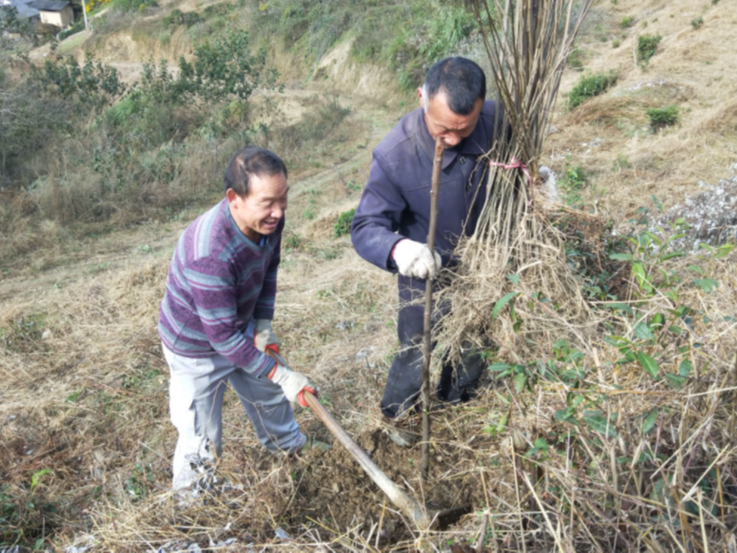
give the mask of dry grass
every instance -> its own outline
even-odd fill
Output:
[[[481,396],[470,405],[434,413],[432,476],[425,490],[411,465],[418,452],[381,444],[394,463],[381,467],[426,502],[440,483],[445,487],[443,507],[471,503],[472,511],[453,527],[420,535],[384,506],[380,492],[361,478],[361,470],[334,453],[291,461],[263,453],[232,395],[226,405],[226,446],[219,473],[237,487],[214,497],[206,504],[180,509],[167,489],[174,434],[167,420],[166,375],[153,328],[167,260],[94,275],[70,290],[51,291],[34,300],[13,302],[0,324],[7,342],[0,364],[5,384],[2,411],[3,494],[18,508],[30,501],[45,507],[17,512],[28,543],[45,534],[57,548],[72,543],[98,550],[180,550],[195,542],[205,547],[235,539],[225,550],[273,548],[367,551],[402,550],[419,544],[477,543],[484,517],[488,518],[484,539],[489,550],[516,551],[647,549],[675,550],[693,543],[721,550],[732,538],[737,492],[733,446],[735,322],[721,319],[737,310],[733,257],[700,263],[721,285],[709,295],[683,282],[680,301],[708,314],[712,322],[697,318],[681,339],[695,368],[680,390],[652,379],[633,364],[616,365],[622,353],[600,340],[590,341],[591,352],[576,360],[544,355],[517,360],[525,365],[530,385],[518,390],[509,379],[485,383]],[[376,407],[395,331],[386,325],[394,310],[394,279],[376,270],[367,279],[366,268],[347,247],[342,255],[326,263],[298,250],[288,254],[282,275],[277,324],[290,360],[318,381],[330,410],[365,448],[376,426]],[[333,477],[314,494],[304,495],[316,470]],[[674,305],[658,296],[642,308],[644,313],[666,312]],[[660,371],[676,372],[675,352],[665,346]],[[612,422],[610,431],[585,422],[593,409]],[[303,410],[297,415],[302,427],[320,433],[319,424]],[[581,401],[572,410],[578,424],[565,422],[558,413]],[[622,335],[634,336],[627,319],[617,319]],[[681,273],[693,258],[664,266]],[[657,413],[651,429],[643,430],[645,415]],[[325,507],[319,514],[300,515],[317,504]],[[274,529],[281,528],[291,541],[275,538]],[[350,486],[334,493],[332,481]],[[33,489],[32,478],[49,467]],[[557,368],[542,371],[549,361]]]
[[[284,255],[275,327],[284,341],[286,358],[317,381],[329,411],[368,450],[372,443],[384,470],[421,500],[441,508],[470,503],[472,511],[452,527],[420,534],[400,517],[340,450],[292,461],[263,453],[232,394],[225,399],[226,443],[219,473],[236,486],[203,504],[180,509],[168,490],[175,433],[167,419],[166,369],[156,339],[155,322],[168,259],[177,229],[149,255],[124,253],[117,263],[56,289],[52,287],[3,299],[2,408],[2,502],[10,518],[3,540],[14,539],[22,527],[22,544],[45,538],[47,547],[88,546],[93,550],[180,550],[197,541],[202,548],[230,543],[224,550],[262,549],[358,551],[403,550],[416,546],[441,549],[449,542],[477,544],[484,521],[486,547],[496,551],[611,550],[617,548],[675,550],[694,542],[718,550],[731,540],[737,494],[734,453],[732,449],[735,322],[723,319],[737,310],[734,256],[719,260],[672,260],[662,268],[688,275],[687,265],[697,262],[721,284],[711,295],[701,292],[686,279],[679,287],[680,303],[693,306],[712,320],[697,317],[680,339],[695,369],[679,390],[648,376],[635,364],[616,364],[622,353],[597,337],[573,349],[585,354],[578,358],[543,351],[542,344],[523,357],[513,347],[495,356],[523,366],[528,384],[518,390],[511,378],[485,382],[481,396],[471,404],[433,414],[433,457],[429,487],[422,487],[416,469],[418,450],[399,450],[376,437],[378,402],[395,341],[395,279],[359,260],[345,238],[304,239]],[[315,223],[304,221],[295,227],[302,234],[338,209],[354,205],[355,198],[346,190],[337,202],[322,202]],[[659,359],[661,374],[677,372],[677,353],[667,341]],[[675,308],[669,300],[659,295],[638,306],[643,316]],[[634,337],[633,320],[616,316],[604,332]],[[304,409],[297,419],[307,431],[325,437],[325,429]],[[610,423],[616,434],[586,422],[593,410]],[[559,318],[549,317],[551,342],[555,337]],[[642,430],[646,415],[656,412],[652,429]],[[275,537],[275,528],[282,528],[291,541]],[[577,425],[558,414],[570,409]],[[342,183],[330,181],[337,196]],[[654,356],[658,346],[644,346]],[[311,197],[303,192],[295,203]]]

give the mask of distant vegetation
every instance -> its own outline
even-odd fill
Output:
[[[677,105],[673,105],[662,108],[648,108],[646,112],[650,120],[651,127],[656,130],[658,129],[676,124],[679,120],[679,108]]]
[[[340,237],[350,233],[351,225],[357,209],[352,209],[347,211],[340,214],[334,226],[334,233],[335,237]]]
[[[231,29],[197,43],[191,63],[181,59],[175,75],[166,64],[145,63],[141,79],[126,90],[114,69],[90,58],[80,66],[73,57],[54,56],[39,68],[23,58],[6,59],[0,67],[0,103],[4,111],[0,123],[0,193],[7,192],[0,208],[0,226],[24,229],[0,245],[0,256],[8,263],[16,256],[32,251],[42,237],[36,226],[49,221],[74,233],[133,223],[148,218],[167,218],[221,189],[219,183],[226,161],[243,143],[260,143],[281,153],[293,171],[309,166],[320,167],[322,158],[333,154],[332,144],[350,142],[350,129],[337,129],[351,111],[330,99],[316,102],[302,121],[292,125],[265,126],[254,113],[251,96],[256,87],[263,93],[278,88],[279,73],[266,62],[266,51],[252,48],[248,34]]]
[[[417,86],[431,64],[455,51],[463,41],[469,37],[476,25],[472,15],[461,1],[450,2],[409,0],[328,0],[321,2],[306,0],[271,0],[258,15],[257,32],[262,36],[275,37],[289,50],[303,53],[308,59],[317,60],[346,35],[355,36],[351,53],[357,60],[377,62],[396,72],[402,89],[410,90]]]
[[[0,47],[0,97],[7,114],[0,121],[0,191],[14,191],[13,201],[0,208],[0,225],[9,228],[29,219],[26,236],[0,246],[0,255],[13,255],[33,250],[34,225],[48,219],[63,227],[89,233],[89,225],[129,224],[142,218],[166,217],[218,187],[204,184],[219,180],[226,159],[238,145],[254,141],[277,150],[293,170],[318,167],[334,156],[334,146],[356,138],[341,125],[351,111],[328,96],[314,105],[297,124],[283,125],[276,116],[265,126],[254,111],[250,96],[255,88],[276,89],[279,77],[258,45],[273,45],[275,41],[311,68],[341,39],[354,36],[351,54],[356,60],[380,63],[396,73],[398,86],[408,91],[420,84],[429,65],[458,50],[474,31],[475,21],[461,0],[448,2],[329,0],[274,0],[254,5],[243,0],[219,3],[189,12],[176,8],[158,17],[140,18],[140,11],[153,16],[160,9],[154,0],[90,0],[87,11],[110,7],[105,14],[94,19],[95,33],[85,41],[87,51],[98,51],[112,33],[130,28],[134,41],[156,41],[165,46],[176,28],[185,27],[186,39],[193,44],[194,60],[179,60],[176,73],[165,63],[145,62],[142,78],[126,91],[114,70],[90,59],[80,67],[71,57],[52,56],[42,69]],[[4,27],[28,31],[28,36],[37,41],[36,29],[23,27],[23,20],[5,19]],[[61,38],[83,29],[81,20]]]
[[[639,35],[637,43],[637,60],[641,65],[646,65],[653,56],[657,53],[657,49],[662,37],[659,35]]]
[[[618,77],[618,73],[613,71],[603,72],[583,76],[570,92],[568,104],[570,110],[574,109],[579,105],[589,98],[603,93],[616,84]]]

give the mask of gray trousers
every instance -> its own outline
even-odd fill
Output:
[[[222,405],[225,389],[229,381],[237,394],[256,432],[259,441],[270,451],[296,452],[306,440],[294,418],[293,411],[280,386],[263,377],[257,378],[249,374],[221,355],[205,358],[189,358],[178,355],[163,347],[164,354],[170,369],[170,413],[171,421],[178,431],[178,439],[173,461],[173,486],[175,490],[187,487],[194,483],[201,474],[195,469],[203,463],[214,463],[222,454]]]

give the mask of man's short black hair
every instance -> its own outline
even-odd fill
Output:
[[[287,178],[287,169],[282,159],[269,150],[251,145],[242,149],[232,158],[227,167],[224,179],[224,190],[233,189],[235,193],[242,197],[249,195],[249,178],[254,176],[283,174]]]
[[[423,89],[427,97],[426,101],[431,100],[439,91],[444,90],[448,96],[448,106],[456,115],[467,115],[472,112],[478,99],[484,100],[486,95],[486,77],[479,65],[468,59],[460,57],[448,57],[434,64],[427,73]]]

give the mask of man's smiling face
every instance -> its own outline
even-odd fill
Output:
[[[253,242],[258,242],[261,236],[271,234],[275,231],[287,208],[288,202],[288,187],[286,177],[282,172],[272,175],[251,175],[249,179],[249,192],[245,197],[237,195],[233,189],[228,189],[226,193],[230,210],[234,220],[242,232]]]

